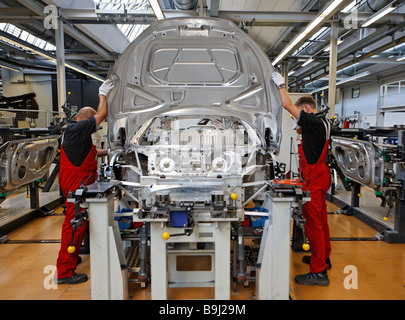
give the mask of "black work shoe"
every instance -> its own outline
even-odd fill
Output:
[[[75,274],[71,276],[63,278],[54,278],[54,282],[57,284],[77,284],[85,282],[89,279],[88,278],[86,274]]]
[[[303,257],[302,261],[307,264],[310,264],[311,256],[307,255]],[[328,270],[332,268],[331,262],[329,256],[325,261],[326,265],[327,263]]]
[[[295,281],[300,284],[305,285],[311,285],[328,286],[329,284],[329,280],[327,274],[327,270],[325,269],[324,271],[317,273],[313,273],[311,272],[306,274],[298,275],[295,277]]]

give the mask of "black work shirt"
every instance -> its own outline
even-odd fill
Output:
[[[93,116],[88,119],[76,122],[76,121],[69,125],[65,131],[62,138],[62,146],[65,153],[70,162],[74,165],[80,167],[83,162],[87,156],[91,149],[93,144],[91,135],[95,132],[97,127],[96,120],[94,116]]]
[[[315,164],[319,159],[322,153],[327,137],[329,138],[329,133],[325,127],[324,121],[328,121],[320,119],[323,117],[321,113],[314,114],[305,112],[306,111],[301,110],[297,123],[302,129],[302,138],[303,150],[306,160],[310,164]]]

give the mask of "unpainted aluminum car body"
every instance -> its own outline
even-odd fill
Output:
[[[50,137],[25,139],[9,141],[0,146],[0,156],[1,162],[0,171],[1,175],[0,186],[0,192],[7,192],[12,191],[35,180],[43,178],[56,156],[58,151],[58,140],[59,136],[48,136]]]
[[[262,160],[279,151],[281,139],[281,101],[277,90],[270,78],[274,69],[268,58],[255,42],[231,21],[213,18],[177,18],[156,21],[129,46],[112,69],[108,77],[113,80],[115,85],[108,98],[109,111],[108,118],[108,137],[110,149],[114,154],[112,163],[121,163],[122,174],[117,175],[119,180],[138,183],[144,187],[141,196],[147,205],[154,205],[161,198],[161,191],[170,192],[170,199],[211,201],[212,194],[216,193],[220,199],[230,202],[228,188],[240,187],[244,178],[251,177],[249,181],[264,180],[264,175],[257,172],[264,172],[269,161]],[[244,198],[240,196],[238,203],[240,208]]]

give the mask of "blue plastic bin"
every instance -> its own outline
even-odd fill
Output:
[[[114,220],[118,221],[119,229],[130,229],[132,227],[132,223],[133,221],[132,217],[125,216],[119,217],[119,216],[114,218],[116,219]]]
[[[251,221],[251,226],[255,228],[261,227],[265,227],[264,226],[265,221],[269,218],[266,216],[259,219],[253,219],[253,217],[250,217]],[[246,211],[251,211],[264,212],[268,212],[268,209],[261,207],[257,206],[252,208],[246,209]]]
[[[264,217],[256,220],[251,219],[251,226],[255,228],[261,227],[265,227],[264,226],[265,221],[269,218],[268,217]]]
[[[123,209],[116,211],[116,214],[114,218],[118,223],[119,227],[119,229],[129,229],[132,227],[133,221],[132,213],[132,209],[124,208]]]
[[[186,211],[171,211],[170,214],[170,226],[173,227],[183,227],[187,225],[188,221],[188,212]]]

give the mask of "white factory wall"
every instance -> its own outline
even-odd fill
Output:
[[[36,93],[36,100],[39,106],[40,111],[37,119],[30,119],[28,118],[24,121],[19,121],[18,126],[19,128],[35,127],[40,128],[49,126],[52,120],[55,115],[52,111],[52,79],[50,74],[39,74],[35,73],[29,74],[13,71],[2,67],[2,80],[3,96],[8,97],[17,96],[33,92]],[[15,113],[6,111],[1,113],[2,121],[8,124],[12,124]]]
[[[47,74],[25,74],[21,72],[16,72],[2,67],[2,76],[3,96],[9,97],[34,92],[36,93],[37,102],[38,102],[40,110],[48,111],[52,111],[52,82],[51,75]]]
[[[359,82],[355,85],[341,89],[335,109],[335,111],[338,117],[353,119],[356,113],[359,111],[358,120],[353,126],[357,128],[367,128],[371,126],[382,126],[405,125],[405,111],[389,112],[379,113],[380,108],[384,106],[384,101],[383,92],[381,88],[382,85],[398,81],[405,81],[403,77],[399,78],[397,77],[378,81],[371,83],[364,83]],[[358,98],[352,98],[352,91],[353,87],[360,87],[360,94]],[[400,101],[401,105],[405,106],[405,95],[402,95]],[[403,90],[405,94],[405,88]]]

